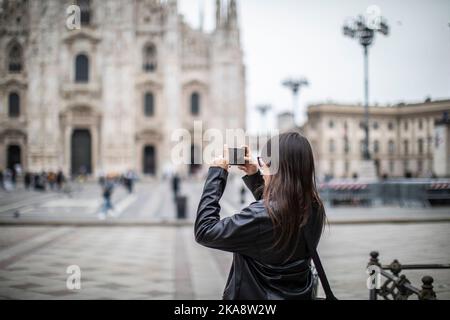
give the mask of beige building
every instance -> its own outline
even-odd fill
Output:
[[[442,176],[449,176],[448,164],[444,169],[434,161],[435,149],[448,149],[439,152],[439,158],[448,163],[450,155],[449,144],[443,144],[449,137],[438,134],[435,128],[435,123],[441,123],[445,113],[450,111],[450,100],[434,101],[428,100],[422,103],[406,104],[400,104],[392,106],[370,106],[370,121],[369,148],[378,176],[386,175],[390,177],[402,177],[408,174],[419,177],[426,177],[434,174]],[[362,149],[364,137],[364,108],[359,105],[343,105],[329,103],[308,106],[308,122],[303,126],[303,131],[311,141],[314,150],[317,163],[317,170],[320,177],[328,175],[338,178],[349,178],[359,173],[360,164],[362,159]],[[443,132],[448,132],[448,122],[446,129],[439,129]]]
[[[31,171],[63,169],[67,174],[83,171],[94,174],[101,172],[122,172],[132,168],[139,173],[159,176],[170,165],[171,135],[175,129],[184,128],[192,132],[194,120],[202,120],[204,129],[245,128],[245,76],[235,0],[216,0],[216,28],[211,32],[195,29],[185,23],[179,13],[176,0],[49,0],[29,1],[0,0],[0,168],[13,167],[16,163]],[[81,8],[81,29],[69,30],[66,24],[66,8],[74,2]],[[195,143],[201,137],[195,137],[190,143],[194,152],[199,149]]]

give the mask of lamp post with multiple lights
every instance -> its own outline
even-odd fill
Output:
[[[289,89],[290,89],[293,95],[293,111],[294,125],[296,122],[296,114],[298,107],[298,98],[299,92],[301,87],[306,86],[310,85],[309,84],[308,80],[306,78],[292,79],[293,78],[285,80],[281,84]]]
[[[343,30],[344,35],[354,39],[357,39],[364,49],[364,128],[365,132],[363,156],[363,160],[370,160],[369,141],[369,100],[368,59],[368,50],[374,41],[375,33],[378,32],[386,36],[389,34],[389,28],[384,18],[378,16],[371,21],[360,14],[356,19],[353,19],[344,25]]]

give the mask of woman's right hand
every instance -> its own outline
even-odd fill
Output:
[[[246,173],[246,175],[250,176],[256,174],[258,171],[258,167],[256,163],[254,163],[253,159],[252,159],[250,150],[248,146],[243,146],[244,149],[245,147],[245,156],[244,158],[246,163],[244,164],[246,165],[239,165],[238,168]]]

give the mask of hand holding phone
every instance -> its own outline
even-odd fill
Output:
[[[244,147],[240,147],[242,148],[228,148],[229,161],[229,165],[237,166],[246,164],[246,158],[245,160],[246,152],[246,148]]]
[[[257,173],[258,172],[258,168],[257,164],[253,161],[250,148],[247,146],[243,146],[243,147],[245,151],[245,158],[244,156],[245,163],[241,165],[238,165],[238,168],[243,171],[249,176],[250,176]]]

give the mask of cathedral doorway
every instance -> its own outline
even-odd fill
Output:
[[[71,141],[71,172],[73,175],[84,174],[92,174],[92,141],[90,131],[86,129],[77,129],[73,131]]]
[[[19,164],[20,166],[21,164],[21,149],[19,145],[9,145],[7,149],[7,168],[13,170],[14,170],[15,165]]]
[[[147,145],[144,147],[143,158],[143,173],[147,175],[155,175],[156,173],[156,151],[154,146],[152,145]]]

